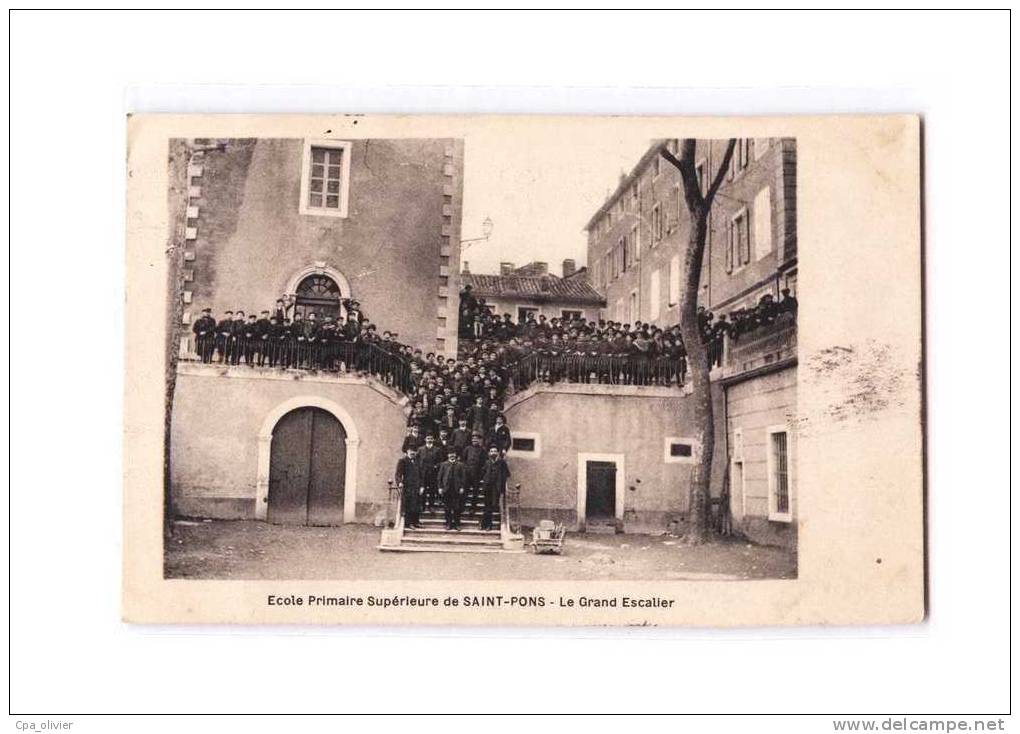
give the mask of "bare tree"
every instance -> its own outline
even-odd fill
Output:
[[[690,219],[688,245],[683,261],[680,318],[680,331],[686,350],[693,391],[696,435],[701,447],[701,452],[690,488],[689,516],[691,522],[686,542],[699,545],[708,539],[710,522],[710,486],[714,452],[714,414],[710,381],[710,365],[707,345],[703,340],[697,312],[700,281],[707,236],[709,215],[714,200],[729,167],[737,139],[730,139],[714,177],[704,193],[696,169],[696,139],[682,139],[678,158],[663,146],[659,153],[680,172],[686,205]]]

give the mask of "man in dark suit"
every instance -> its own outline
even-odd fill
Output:
[[[505,460],[501,457],[498,449],[494,446],[489,448],[488,459],[484,465],[480,482],[484,497],[484,504],[483,517],[480,524],[480,530],[492,530],[492,516],[499,504],[500,497],[505,490],[506,483],[510,475],[510,471]]]
[[[421,467],[422,479],[425,489],[423,505],[425,509],[436,506],[437,502],[436,480],[439,465],[443,460],[443,449],[436,445],[434,437],[430,434],[425,436],[425,444],[418,451],[419,462]]]
[[[408,447],[405,455],[398,461],[395,473],[395,480],[402,493],[402,502],[406,528],[420,528],[420,502],[425,490],[420,464],[414,448]]]
[[[257,363],[259,367],[265,366],[267,360],[270,342],[270,332],[271,328],[270,313],[268,310],[263,310],[255,325],[255,333],[256,337],[255,352],[257,355]]]
[[[227,310],[224,315],[224,318],[217,323],[216,328],[216,348],[219,354],[219,363],[228,363],[228,352],[230,344],[230,339],[233,327],[233,311]]]
[[[463,459],[466,448],[470,445],[471,439],[471,433],[468,427],[467,420],[464,416],[458,420],[458,426],[453,432],[451,436],[451,442],[454,448],[457,452],[459,458]]]
[[[465,448],[464,455],[464,461],[467,468],[467,479],[470,487],[478,487],[487,456],[487,452],[483,445],[483,436],[480,431],[472,433],[471,443]]]
[[[447,529],[459,530],[464,496],[467,484],[467,468],[458,458],[457,451],[451,447],[447,452],[447,461],[442,463],[438,469],[437,480],[438,491],[443,500],[445,511],[445,523]]]
[[[510,450],[512,440],[510,431],[504,422],[504,417],[500,414],[496,414],[494,425],[489,435],[489,447],[496,447],[502,457]]]
[[[196,350],[200,358],[203,363],[210,363],[212,359],[217,324],[215,320],[211,315],[211,308],[204,308],[202,311],[202,316],[197,319],[192,327],[196,338]]]

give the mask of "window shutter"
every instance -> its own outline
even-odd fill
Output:
[[[752,217],[754,225],[754,245],[755,259],[761,259],[772,251],[771,189],[767,185],[755,197]]]
[[[650,293],[649,318],[654,321],[659,318],[660,306],[660,273],[658,269],[652,272],[650,280]]]
[[[745,264],[750,262],[750,242],[749,215],[746,211],[741,221],[741,241],[742,247],[741,260],[741,264]]]
[[[733,256],[735,248],[734,246],[735,232],[735,221],[730,221],[728,229],[728,241],[726,251],[726,272],[731,273],[734,267]]]

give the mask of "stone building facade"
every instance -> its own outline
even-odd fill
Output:
[[[797,522],[796,463],[796,319],[787,315],[768,326],[726,341],[722,365],[713,371],[713,395],[717,425],[713,494],[728,506],[737,530],[758,541],[795,547]],[[796,140],[775,138],[740,138],[712,208],[699,289],[699,302],[716,316],[757,305],[766,293],[778,301],[784,289],[797,296]],[[665,326],[678,322],[683,259],[690,227],[679,172],[659,154],[663,147],[676,154],[680,140],[656,140],[588,222],[588,259],[592,283],[607,299],[606,318],[632,324],[637,321]],[[697,172],[705,191],[719,168],[728,140],[698,140],[696,146]]]
[[[183,236],[180,345],[171,417],[169,451],[172,504],[175,514],[230,518],[293,518],[302,499],[286,495],[289,487],[305,493],[304,516],[309,525],[368,520],[384,503],[405,419],[403,397],[373,379],[341,374],[295,375],[278,370],[196,363],[190,325],[207,306],[218,319],[227,309],[252,313],[271,308],[281,296],[294,301],[292,309],[343,312],[342,298],[354,298],[377,328],[395,331],[402,342],[452,356],[456,354],[464,142],[453,139],[232,139],[219,141],[172,141],[175,146],[193,150],[189,166],[172,169],[171,198],[185,191],[184,202],[171,201],[171,210],[184,209],[184,223],[171,221],[171,237]],[[274,493],[284,498],[274,507]]]

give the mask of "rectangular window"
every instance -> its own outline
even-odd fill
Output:
[[[792,517],[791,506],[791,488],[789,472],[790,463],[788,434],[784,427],[774,427],[767,430],[767,462],[769,493],[769,520],[790,522]]]
[[[671,232],[679,228],[679,224],[683,217],[684,204],[681,190],[681,186],[678,182],[673,188],[674,205],[673,210],[673,216],[675,220],[672,217],[668,229]]]
[[[306,215],[317,215],[346,217],[348,210],[350,159],[351,143],[340,141],[306,141],[304,148],[299,213]]]
[[[660,204],[655,203],[652,208],[651,216],[652,220],[652,248],[663,238],[663,223],[662,212]]]
[[[583,312],[579,310],[572,310],[563,309],[561,312],[561,319],[566,320],[577,320],[583,317]]]
[[[634,225],[631,230],[630,237],[630,241],[632,249],[632,262],[638,262],[641,256],[640,237],[639,235],[640,231],[638,225]]]
[[[537,320],[539,313],[539,309],[536,307],[519,306],[517,309],[517,323],[524,323],[527,319],[528,314],[533,314]]]
[[[508,454],[521,459],[537,459],[541,458],[541,452],[542,448],[541,443],[540,434],[532,432],[520,431],[514,431],[511,440],[511,444]]]
[[[674,255],[671,259],[669,273],[669,293],[668,304],[672,306],[677,304],[679,300],[680,286],[680,259],[679,255]]]
[[[670,436],[664,439],[664,463],[693,463],[696,459],[696,441],[692,438]]]
[[[628,245],[626,237],[621,237],[617,243],[621,253],[621,272],[626,272],[630,266],[628,247]]]
[[[659,318],[660,308],[660,271],[656,270],[651,273],[650,279],[649,296],[650,301],[649,308],[649,320],[654,321]]]
[[[742,209],[730,219],[726,254],[727,272],[732,272],[738,270],[750,261],[748,216],[746,209]]]
[[[513,437],[512,440],[511,447],[513,451],[522,451],[533,452],[535,449],[535,438]]]
[[[772,252],[772,227],[770,187],[766,186],[756,195],[753,206],[754,240],[755,259],[758,260]]]

